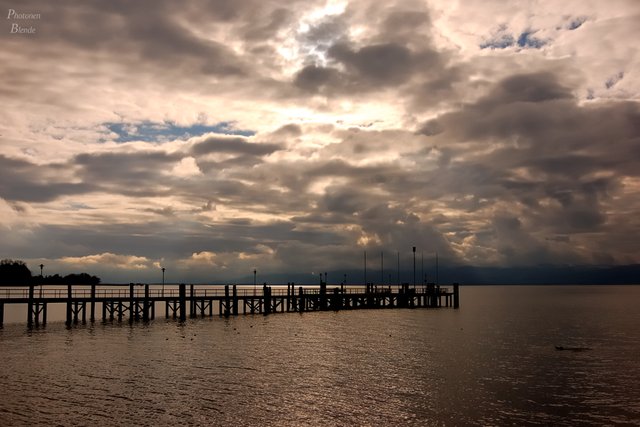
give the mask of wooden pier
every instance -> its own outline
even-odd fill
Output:
[[[362,309],[421,308],[459,307],[459,284],[452,284],[451,289],[433,284],[414,286],[408,284],[396,285],[340,285],[329,289],[326,283],[315,286],[300,286],[290,283],[285,285],[263,286],[259,288],[249,285],[176,285],[166,290],[156,285],[140,284],[118,285],[68,285],[64,288],[57,285],[33,285],[26,287],[7,287],[0,289],[0,328],[4,320],[4,309],[6,304],[27,304],[27,324],[29,328],[46,325],[48,304],[66,304],[66,324],[70,327],[77,323],[96,322],[96,307],[101,306],[101,321],[122,321],[126,318],[129,322],[148,321],[155,318],[156,304],[165,304],[165,317],[185,321],[188,316],[192,318],[217,315],[227,317],[242,314],[269,314],[283,312],[332,311]]]

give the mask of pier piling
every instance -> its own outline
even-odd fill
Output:
[[[92,283],[91,287],[91,291],[90,298],[91,298],[90,303],[91,304],[90,311],[90,322],[95,322],[95,313],[96,293],[96,285]]]
[[[232,287],[232,303],[233,301],[232,308],[232,312],[234,316],[238,316],[238,297],[237,288],[235,284]]]
[[[66,323],[67,327],[70,327],[72,323],[72,314],[73,310],[72,303],[73,305],[72,292],[72,285],[68,285],[67,290],[67,295],[66,316]]]
[[[190,286],[190,307],[189,314],[190,318],[194,318],[197,316],[196,311],[196,303],[194,297],[195,297],[194,286],[192,283]]]
[[[184,284],[180,284],[179,286],[180,312],[180,321],[184,322],[185,320],[186,322],[186,285]]]
[[[459,285],[458,283],[454,283],[453,286],[453,307],[454,309],[458,309],[459,307]]]
[[[34,315],[33,317],[34,295],[34,285],[30,285],[29,287],[28,300],[28,313],[27,320],[29,329],[33,326],[33,321]]]
[[[149,285],[145,283],[144,288],[144,292],[143,313],[143,321],[149,321],[149,304]]]
[[[229,285],[225,285],[224,290],[225,294],[224,303],[224,315],[225,317],[229,317],[230,313],[230,302]]]

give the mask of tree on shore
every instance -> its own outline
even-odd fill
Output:
[[[40,275],[32,276],[31,272],[23,261],[19,260],[5,259],[0,262],[0,285],[9,286],[13,285],[17,286],[40,285],[44,284],[51,285],[64,285],[68,284],[75,285],[97,285],[102,281],[99,277],[90,275],[87,273],[76,273],[67,275],[63,277],[58,274],[42,277]]]
[[[96,276],[92,276],[86,273],[82,273],[78,274],[70,274],[64,277],[63,280],[65,284],[78,285],[95,285],[99,284],[101,280]]]
[[[5,285],[27,285],[31,283],[32,277],[31,272],[23,261],[9,259],[0,260],[0,284]]]

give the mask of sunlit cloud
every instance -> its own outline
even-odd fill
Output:
[[[99,266],[103,268],[130,269],[134,269],[138,270],[143,269],[147,269],[151,267],[152,262],[145,257],[129,255],[122,255],[110,253],[101,253],[103,254],[90,255],[78,257],[63,257],[58,260],[60,262],[74,267],[85,268],[89,268]]]

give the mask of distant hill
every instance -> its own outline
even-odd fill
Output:
[[[450,284],[456,282],[463,284],[494,284],[498,285],[517,284],[640,284],[640,264],[619,266],[555,266],[515,267],[506,268],[494,267],[452,266],[440,267],[438,274],[438,283],[443,284]],[[258,276],[258,284],[266,282],[271,284],[293,282],[300,284],[319,284],[319,277],[308,274],[292,273],[290,274],[264,274]],[[347,282],[351,284],[361,284],[364,280],[363,270],[346,270],[342,271],[328,271],[328,284],[340,284],[344,279],[344,274],[347,273]],[[379,270],[369,269],[367,273],[367,282],[381,283],[381,275]],[[413,283],[413,271],[403,270],[400,275],[400,282]],[[396,271],[390,271],[391,277],[386,272],[384,283],[389,284],[394,284],[398,282]],[[237,280],[238,283],[253,284],[253,276],[247,276]],[[435,269],[430,268],[427,274],[427,281],[435,282]],[[420,276],[421,272],[417,269],[416,282],[421,283]]]

